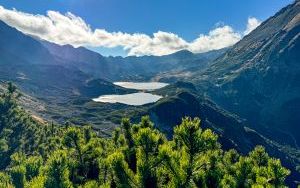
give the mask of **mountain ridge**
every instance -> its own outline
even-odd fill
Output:
[[[265,21],[253,31],[236,44],[223,55],[217,59],[205,70],[196,71],[190,78],[205,95],[208,96],[220,106],[249,120],[254,128],[258,128],[269,125],[269,128],[280,129],[278,131],[299,130],[297,115],[297,111],[299,111],[299,77],[300,73],[299,58],[299,34],[300,30],[298,17],[300,10],[299,0],[281,10],[273,16]],[[299,135],[292,131],[291,133],[299,143],[300,139]],[[289,30],[285,30],[288,25]]]

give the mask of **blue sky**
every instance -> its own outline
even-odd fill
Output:
[[[67,12],[70,12],[77,17],[80,17],[85,23],[89,25],[91,30],[100,29],[105,29],[108,33],[115,32],[119,32],[131,34],[138,33],[153,37],[154,33],[161,31],[177,35],[185,41],[180,43],[178,49],[187,48],[198,52],[196,47],[187,47],[186,43],[193,41],[201,34],[206,35],[212,30],[218,27],[228,26],[236,32],[241,34],[246,29],[248,18],[253,17],[260,21],[263,21],[291,2],[293,0],[253,0],[249,1],[235,0],[137,0],[5,0],[0,0],[0,4],[4,9],[11,10],[15,8],[18,12],[27,13],[34,15],[47,15],[48,10],[56,11],[63,15]],[[99,43],[91,45],[84,45],[105,55],[126,55],[132,48],[133,44],[127,45],[117,43],[111,46]],[[142,47],[133,50],[132,54],[153,54],[164,55],[158,52],[162,51],[165,53],[172,52],[178,48],[173,46],[165,48],[152,53],[152,47],[145,52],[141,50]],[[32,34],[31,31],[26,31],[19,25],[14,22],[8,23],[26,33]],[[69,42],[62,41],[63,45]],[[69,41],[72,45],[75,41]],[[128,48],[124,51],[124,46]],[[6,22],[5,17],[2,20]],[[203,50],[209,48],[201,48]],[[57,43],[57,40],[52,41]],[[46,39],[51,38],[47,36]]]

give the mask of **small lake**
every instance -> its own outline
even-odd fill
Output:
[[[103,95],[97,98],[96,98],[92,100],[96,102],[111,103],[120,103],[129,105],[138,106],[146,104],[153,103],[157,101],[162,98],[162,96],[150,94],[151,93],[144,93],[140,92],[142,93],[136,93],[120,95]]]
[[[114,82],[114,84],[128,89],[145,90],[154,90],[162,88],[168,85],[167,83],[157,82]]]
[[[142,92],[138,92],[134,93],[121,95],[103,95],[96,98],[92,100],[96,102],[111,103],[120,103],[128,105],[137,106],[157,102],[160,98],[161,100],[162,96],[156,95],[150,93]],[[115,85],[129,89],[133,89],[143,91],[152,91],[158,89],[159,89],[168,85],[167,83],[155,82],[114,82]]]

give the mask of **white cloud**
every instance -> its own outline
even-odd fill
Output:
[[[204,52],[212,50],[219,49],[226,47],[231,46],[240,40],[243,37],[239,33],[234,31],[230,26],[224,26],[216,28],[214,30],[210,31],[208,35],[203,35],[202,33],[199,37],[189,44],[189,48],[188,49],[193,52]]]
[[[244,31],[244,35],[247,35],[248,34],[261,24],[261,21],[253,17],[249,17],[248,19],[247,26],[246,30]]]
[[[259,25],[260,22],[256,19],[252,17],[248,19],[247,29],[243,33],[235,31],[231,27],[226,25],[218,27],[212,30],[206,35],[202,34],[197,38],[190,42],[185,40],[173,33],[158,31],[151,36],[140,33],[135,33],[131,34],[120,32],[109,32],[104,29],[98,29],[92,30],[90,26],[81,18],[69,12],[64,15],[55,11],[48,11],[46,15],[37,15],[25,13],[14,9],[10,10],[0,6],[0,19],[10,25],[27,34],[34,35],[46,40],[60,44],[70,44],[76,47],[80,46],[103,47],[111,48],[120,46],[127,50],[129,55],[163,55],[168,54],[185,49],[195,52],[205,52],[230,46],[234,44],[242,38],[243,34],[247,34],[252,30]]]

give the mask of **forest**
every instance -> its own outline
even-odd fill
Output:
[[[223,150],[221,145],[218,141],[218,136],[211,129],[201,129],[201,119],[195,118],[183,117],[181,124],[174,127],[172,138],[168,138],[156,128],[148,116],[141,117],[140,123],[133,123],[127,118],[123,118],[120,127],[115,129],[111,137],[102,137],[90,126],[76,126],[70,123],[59,125],[51,122],[47,123],[40,122],[18,104],[18,99],[21,94],[14,85],[9,83],[6,92],[0,95],[0,187],[32,188],[47,187],[63,188],[78,187],[84,187],[88,188],[101,187],[195,187],[285,187],[285,179],[291,173],[288,169],[282,166],[280,160],[269,156],[263,146],[257,146],[245,156],[240,154],[235,150]]]

